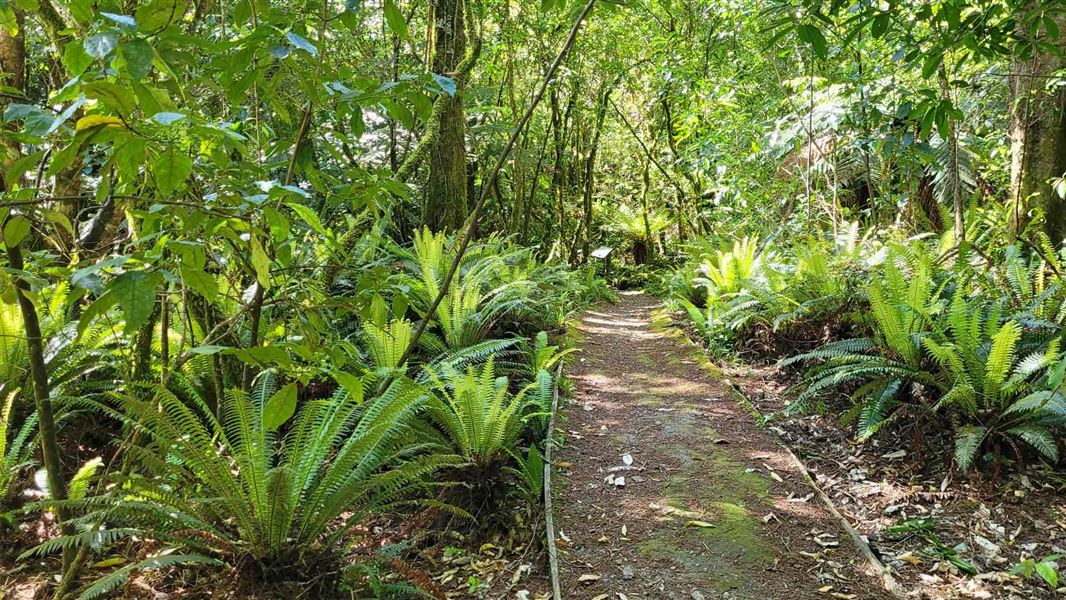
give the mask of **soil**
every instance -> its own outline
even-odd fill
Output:
[[[798,374],[771,366],[729,365],[722,367],[729,383],[740,389],[769,426],[802,459],[811,474],[853,526],[869,539],[871,548],[887,564],[910,598],[944,600],[978,598],[1024,600],[1062,597],[1037,576],[1025,579],[1010,574],[1012,567],[1024,559],[1066,553],[1066,504],[1063,500],[1066,475],[1044,464],[1032,464],[1006,472],[998,483],[982,473],[960,474],[952,469],[950,431],[931,420],[922,424],[921,431],[896,429],[862,444],[856,442],[853,433],[829,415],[844,413],[845,407],[832,407],[815,414],[788,414],[784,412]],[[967,575],[932,546],[931,537],[977,569],[978,575]],[[890,529],[912,519],[927,520],[928,532],[895,534]]]
[[[617,304],[587,313],[577,329],[580,351],[569,376],[577,383],[573,401],[563,410],[565,443],[554,459],[557,539],[564,596],[569,599],[631,600],[649,598],[686,600],[825,599],[890,598],[837,520],[818,500],[788,453],[708,370],[705,356],[674,327],[656,299],[640,293],[624,293]]]

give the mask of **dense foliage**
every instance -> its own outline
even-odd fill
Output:
[[[950,429],[961,471],[1014,459],[1058,461],[1063,422],[1066,196],[1064,13],[1060,2],[823,2],[819,0],[630,2],[358,1],[16,0],[0,3],[3,181],[0,203],[0,506],[8,532],[35,532],[22,557],[45,557],[59,596],[97,597],[118,589],[143,569],[194,575],[225,564],[250,591],[297,581],[323,594],[411,592],[379,567],[380,560],[402,561],[395,549],[375,551],[375,521],[397,511],[419,515],[417,523],[464,522],[474,538],[517,506],[526,527],[537,519],[548,422],[568,317],[583,305],[613,296],[590,252],[599,245],[616,247],[614,284],[651,288],[685,310],[716,354],[775,359],[804,372],[792,408],[837,410],[863,440],[908,424],[938,422]]]

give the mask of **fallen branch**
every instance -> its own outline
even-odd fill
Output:
[[[557,551],[555,541],[555,533],[553,516],[551,482],[552,460],[552,450],[555,444],[554,439],[556,417],[558,408],[559,392],[558,382],[562,372],[562,362],[557,369],[551,410],[545,444],[545,453],[543,481],[546,532],[549,566],[552,588],[553,600],[562,600]]]

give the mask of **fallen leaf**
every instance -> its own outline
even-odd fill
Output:
[[[624,524],[621,527],[621,532],[622,536],[627,536],[628,534],[627,526],[628,525]]]
[[[572,540],[561,528],[559,531],[559,538],[566,542],[572,542]]]
[[[704,521],[698,520],[690,520],[685,522],[685,526],[697,527],[706,528],[710,528],[715,527],[715,525]]]
[[[587,573],[581,575],[578,580],[578,582],[583,583],[590,584],[595,582],[601,579],[601,576],[597,574],[591,574]]]
[[[771,471],[770,473],[769,471],[769,477],[774,480],[778,482],[782,482],[783,484],[783,480],[780,475],[778,475],[775,471]]]
[[[609,543],[609,539],[605,534],[596,540],[600,543]]]
[[[908,551],[896,557],[899,560],[905,562],[909,564],[917,566],[922,562],[920,557],[919,557],[912,552]]]

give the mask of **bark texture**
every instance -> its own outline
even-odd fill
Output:
[[[467,216],[468,210],[465,134],[465,117],[462,100],[462,78],[456,78],[456,90],[454,95],[443,100],[438,121],[438,134],[429,153],[429,171],[428,194],[424,221],[431,229],[456,231],[461,228]],[[455,77],[457,68],[464,57],[466,48],[463,0],[438,0],[434,3],[433,42],[434,53],[431,67],[435,73]]]
[[[1012,62],[1010,81],[1012,100],[1012,113],[1010,122],[1012,227],[1017,233],[1027,224],[1030,208],[1043,208],[1045,215],[1045,229],[1054,243],[1059,244],[1066,236],[1066,202],[1056,194],[1049,180],[1066,174],[1066,87],[1049,87],[1052,75],[1058,70],[1066,67],[1066,33],[1060,33],[1058,39],[1046,40],[1059,48],[1058,53],[1035,47],[1029,55],[1016,57]],[[1066,18],[1061,14],[1053,17],[1061,29],[1066,26]],[[1030,4],[1030,11],[1041,11],[1039,1]]]

